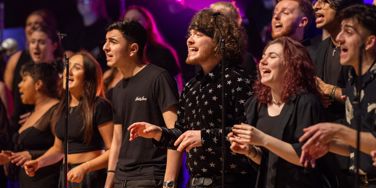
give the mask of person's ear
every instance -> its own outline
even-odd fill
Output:
[[[365,44],[365,50],[368,50],[374,48],[372,49],[376,49],[376,37],[375,35],[371,35],[367,37]]]
[[[305,16],[304,16],[300,19],[299,26],[299,27],[303,28],[307,26],[309,21],[307,17]]]
[[[139,45],[137,43],[133,43],[129,46],[129,50],[130,56],[132,56],[136,55],[136,57],[139,50]]]
[[[43,86],[43,82],[40,80],[39,80],[34,83],[35,89],[36,91],[40,91]]]

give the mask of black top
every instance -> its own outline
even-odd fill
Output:
[[[181,71],[178,65],[177,58],[176,52],[171,51],[174,49],[171,49],[165,46],[161,45],[148,44],[146,48],[146,54],[147,60],[151,63],[160,67],[168,71],[172,78],[178,75]]]
[[[175,126],[177,128],[169,130],[164,129],[160,144],[165,146],[172,147],[174,142],[181,134],[187,130],[201,130],[201,137],[203,146],[194,148],[187,153],[187,163],[191,177],[210,177],[221,176],[221,159],[222,148],[221,139],[222,135],[221,126],[221,86],[221,67],[217,66],[211,72],[206,75],[201,72],[186,85],[179,99],[178,114],[178,119]],[[225,68],[225,80],[226,122],[225,120],[226,131],[225,136],[229,132],[234,124],[240,123],[245,121],[244,110],[244,103],[252,94],[250,87],[250,80],[233,68]],[[226,174],[242,175],[256,175],[248,160],[242,155],[235,155],[229,151],[229,142],[226,142],[227,157],[225,171]]]
[[[16,132],[13,136],[14,147],[14,151],[20,152],[21,151],[28,151],[31,155],[33,160],[44,154],[49,148],[53,146],[54,142],[54,136],[52,132],[51,121],[52,117],[57,105],[54,105],[33,125],[27,128],[20,133]],[[20,187],[34,187],[32,188],[41,187],[51,187],[49,188],[57,187],[58,176],[60,163],[55,164],[44,168],[42,168],[36,172],[35,176],[30,177],[25,174],[24,169],[18,167],[12,164],[10,171],[13,176],[16,174],[20,183]],[[17,175],[17,171],[19,171]]]
[[[99,131],[98,126],[113,120],[111,104],[103,98],[97,97],[96,99],[93,120],[93,133],[91,141],[88,144],[84,143],[84,124],[82,107],[81,103],[75,107],[70,107],[69,111],[68,132],[68,154],[80,153],[85,152],[105,149],[104,143]],[[65,138],[64,125],[65,127],[65,116],[66,115],[62,114],[59,119],[56,125],[56,135],[62,142]]]
[[[21,73],[20,75],[22,66],[23,65],[27,63],[31,63],[32,61],[31,57],[27,50],[25,51],[26,50],[22,51],[19,59],[17,62],[13,75],[12,90],[13,102],[14,110],[12,116],[12,125],[16,125],[19,126],[18,124],[19,118],[20,120],[20,115],[24,114],[33,110],[34,105],[29,105],[23,104],[21,99],[19,90],[18,85],[21,81],[22,80]]]
[[[315,67],[317,76],[322,79],[326,83],[337,86],[340,88],[344,88],[346,84],[347,76],[347,71],[350,67],[340,65],[339,60],[339,55],[340,49],[334,45],[330,36],[328,38],[322,41],[319,45],[315,56],[311,59],[315,59],[314,64],[315,62]],[[345,117],[344,104],[338,101],[334,101],[329,107],[325,109],[325,115],[328,121],[335,121],[343,119]]]
[[[246,104],[247,123],[251,125],[256,125],[256,127],[265,133],[283,141],[291,144],[298,156],[301,156],[301,144],[298,139],[303,133],[303,128],[310,126],[319,122],[322,120],[322,107],[320,99],[312,94],[302,94],[300,95],[291,97],[289,101],[284,106],[279,116],[270,117],[267,111],[267,105],[258,103],[256,97],[249,99]],[[257,188],[270,188],[274,187],[283,188],[311,188],[328,187],[325,182],[324,178],[333,179],[333,175],[330,177],[331,172],[325,169],[325,165],[328,161],[325,157],[317,161],[318,165],[315,169],[309,169],[297,166],[284,160],[273,153],[263,148],[263,152],[257,183]]]
[[[375,62],[366,74],[362,76],[362,83],[363,81],[361,92],[362,94],[360,106],[361,122],[361,130],[367,132],[371,132],[376,138],[376,94],[376,67]],[[346,102],[346,119],[353,129],[356,129],[356,121],[354,117],[354,108],[352,103],[356,100],[355,96],[356,90],[356,84],[358,77],[352,68],[349,72],[349,77],[347,85],[345,91],[346,96],[348,96]],[[360,168],[367,173],[368,178],[371,179],[376,178],[376,168],[372,164],[372,160],[370,156],[361,152],[360,159]]]
[[[53,145],[54,141],[54,136],[51,130],[51,123],[50,123],[53,113],[57,106],[57,104],[48,110],[34,125],[27,128],[20,133],[17,131],[13,138],[15,145],[15,151],[21,151],[28,150],[34,159],[40,156],[48,149]]]
[[[117,167],[116,176],[121,179],[133,180],[163,178],[166,165],[166,149],[161,149],[154,145],[151,139],[139,138],[129,143],[129,137],[128,126],[135,122],[143,121],[164,127],[166,126],[162,115],[168,108],[177,104],[177,91],[176,84],[167,71],[152,64],[149,64],[133,77],[121,80],[114,88],[112,102],[114,109],[114,124],[118,124],[122,125],[122,133],[123,137]]]

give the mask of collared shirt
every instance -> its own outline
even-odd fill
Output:
[[[217,66],[209,73],[205,75],[202,71],[186,85],[183,92],[180,97],[177,114],[178,114],[178,119],[175,126],[179,130],[180,134],[186,130],[201,130],[202,147],[197,147],[190,150],[187,154],[187,163],[191,176],[196,177],[212,177],[221,175],[221,157],[222,153],[221,148],[221,139],[222,135],[221,126],[221,111],[222,107],[221,102],[221,94],[222,90],[221,77],[221,66]],[[225,110],[226,122],[225,120],[226,133],[231,130],[232,126],[237,123],[245,122],[244,107],[244,103],[252,94],[250,87],[251,83],[248,78],[234,68],[225,68]],[[226,154],[227,152],[225,174],[233,174],[246,175],[254,172],[248,160],[243,156],[232,153],[229,149],[230,144],[226,140]],[[175,130],[175,133],[169,133],[169,135],[176,134],[168,140],[170,146],[179,135]]]
[[[363,132],[370,132],[376,137],[376,81],[376,63],[374,63],[367,72],[367,73],[361,76],[362,80],[360,95],[360,108],[361,128]],[[356,101],[357,81],[359,78],[355,73],[354,69],[348,72],[349,77],[345,91],[347,98],[345,105],[346,107],[346,121],[350,124],[353,129],[356,129],[357,121],[356,123],[355,114],[354,101]],[[376,169],[372,165],[372,161],[370,156],[366,154],[361,153],[360,157],[360,168],[368,174],[368,178],[376,178]]]

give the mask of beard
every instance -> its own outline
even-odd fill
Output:
[[[279,37],[285,36],[289,37],[293,36],[296,32],[298,28],[299,24],[299,21],[296,21],[292,23],[291,24],[284,27],[282,31],[280,31],[277,33],[273,32],[273,28],[272,31],[272,33],[271,34],[273,39],[275,39]]]

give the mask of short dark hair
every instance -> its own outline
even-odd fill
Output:
[[[22,66],[21,71],[21,75],[24,76],[28,75],[31,76],[34,81],[42,80],[43,86],[41,90],[41,92],[48,96],[53,98],[57,98],[59,93],[58,91],[58,87],[59,75],[57,69],[53,64],[45,63],[27,63]]]
[[[348,7],[341,12],[340,15],[341,20],[346,19],[354,19],[366,29],[373,35],[376,35],[376,7],[372,5],[368,5],[360,4],[359,5],[355,5]]]
[[[238,64],[242,62],[242,54],[244,45],[242,45],[242,35],[241,30],[235,20],[229,18],[229,17],[213,11],[212,9],[204,9],[199,12],[193,17],[188,29],[188,32],[193,29],[203,33],[209,37],[212,38],[216,46],[214,50],[217,54],[221,54],[220,49],[220,43],[221,37],[223,40],[224,54],[222,54],[223,59],[226,60],[226,63],[234,64]]]
[[[128,42],[135,43],[139,46],[139,49],[137,54],[140,59],[143,59],[145,45],[147,41],[147,33],[145,29],[141,24],[136,21],[129,21],[125,20],[125,21],[116,22],[107,27],[106,32],[108,32],[114,30],[119,30],[123,35],[123,36]]]
[[[358,4],[362,4],[362,0],[327,0],[330,6],[331,7],[337,11],[338,12],[352,5]]]

